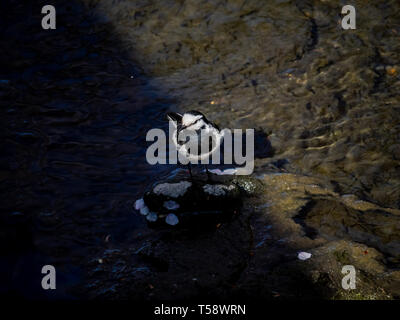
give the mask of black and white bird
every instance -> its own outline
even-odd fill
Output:
[[[208,159],[218,150],[223,140],[223,134],[218,127],[218,126],[208,120],[200,111],[192,110],[183,114],[172,112],[167,114],[168,119],[173,122],[175,130],[172,136],[172,140],[180,154],[189,160],[189,171],[192,178],[190,163],[199,163],[203,160]],[[209,174],[207,167],[206,169],[207,174]]]

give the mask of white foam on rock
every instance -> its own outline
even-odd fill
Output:
[[[180,207],[178,203],[174,201],[170,200],[169,201],[165,201],[163,205],[166,209],[171,210],[175,210],[179,208]]]
[[[171,214],[171,213],[167,215],[165,220],[167,224],[174,226],[175,225],[179,223],[179,221],[178,217],[174,214]]]
[[[174,183],[165,183],[159,184],[154,187],[153,192],[158,195],[163,195],[168,196],[174,198],[176,198],[185,194],[187,190],[192,184],[191,182],[185,181],[180,181],[182,182]]]

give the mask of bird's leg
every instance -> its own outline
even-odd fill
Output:
[[[188,168],[190,176],[192,182],[194,182],[192,173],[191,168],[191,164],[189,161],[188,166]]]
[[[207,176],[207,182],[211,181],[212,179],[211,180],[211,175],[208,169],[207,165],[205,165]]]

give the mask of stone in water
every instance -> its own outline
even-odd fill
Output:
[[[312,254],[310,253],[305,252],[302,252],[298,253],[298,258],[301,260],[306,260],[310,258],[311,258]]]
[[[178,217],[174,214],[168,214],[165,221],[166,221],[166,223],[173,226],[174,225],[178,224],[179,222],[179,221]]]
[[[144,200],[143,199],[139,199],[135,201],[135,205],[134,206],[136,210],[139,210],[145,206]]]
[[[147,215],[149,212],[149,210],[147,206],[145,206],[140,209],[140,213],[143,215]]]
[[[165,201],[164,203],[164,207],[169,210],[175,210],[179,208],[179,204],[176,202],[171,200],[169,201]]]
[[[154,212],[150,212],[146,217],[147,220],[151,222],[155,222],[158,218],[158,215]]]

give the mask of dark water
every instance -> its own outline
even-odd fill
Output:
[[[145,226],[143,220],[133,213],[132,204],[142,193],[147,184],[169,168],[150,166],[145,160],[145,133],[152,127],[166,127],[164,115],[172,100],[165,93],[149,84],[148,78],[122,50],[117,39],[106,23],[100,21],[95,12],[89,12],[75,1],[54,4],[57,10],[57,29],[50,31],[41,30],[40,2],[25,4],[18,1],[9,4],[12,9],[2,26],[1,79],[6,79],[1,85],[2,152],[1,163],[1,198],[4,256],[5,279],[11,280],[7,284],[21,295],[30,285],[22,286],[24,282],[39,286],[38,278],[32,277],[45,263],[59,266],[60,279],[65,276],[69,281],[60,281],[61,285],[81,277],[79,265],[100,248],[104,248],[110,242],[126,240],[135,229]]]
[[[60,283],[70,286],[84,282],[84,264],[106,248],[133,242],[146,228],[142,218],[133,213],[132,205],[149,183],[171,170],[172,166],[149,166],[145,160],[145,132],[154,127],[167,128],[163,117],[167,110],[201,110],[222,127],[239,128],[255,128],[268,133],[276,156],[255,162],[258,173],[272,163],[288,164],[286,170],[320,176],[336,183],[341,193],[352,193],[385,207],[400,208],[400,98],[400,9],[398,1],[357,1],[357,31],[343,31],[339,24],[341,4],[330,1],[211,1],[201,4],[196,1],[83,1],[52,1],[57,10],[57,30],[42,30],[40,8],[47,3],[40,1],[9,1],[2,1],[0,91],[1,101],[1,234],[2,266],[6,280],[2,293],[10,290],[16,294],[35,295],[40,278],[34,276],[43,264],[59,265]],[[57,290],[57,295],[72,297],[73,293]]]

